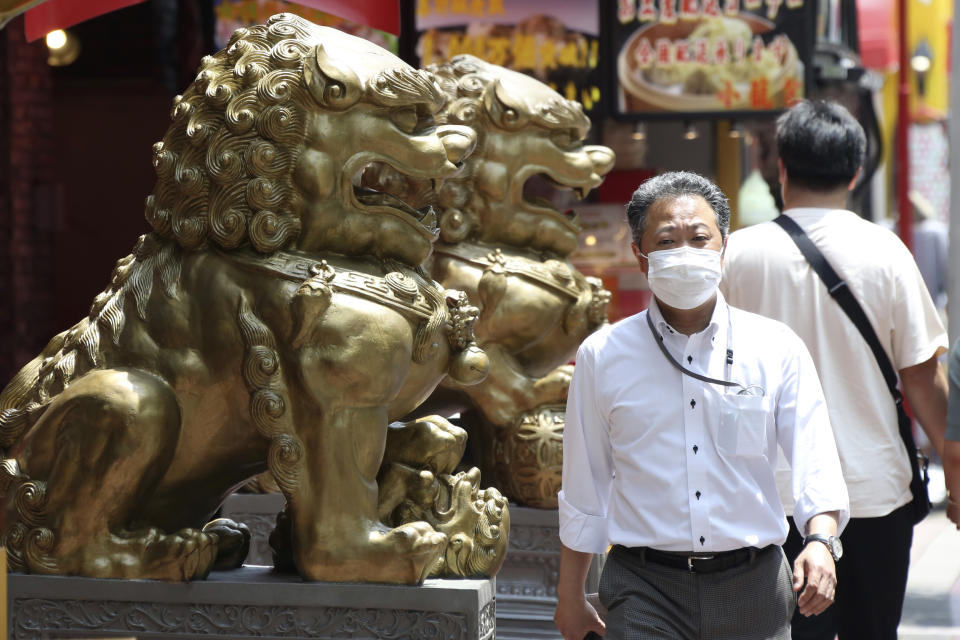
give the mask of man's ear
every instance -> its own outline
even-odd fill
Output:
[[[644,275],[646,276],[648,272],[649,264],[647,258],[643,256],[638,245],[633,241],[630,246],[635,257]]]
[[[863,168],[862,166],[857,169],[857,171],[854,176],[848,185],[848,191],[852,191],[862,173]]]

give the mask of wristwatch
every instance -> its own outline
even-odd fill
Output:
[[[843,553],[843,548],[840,539],[834,536],[829,536],[821,534],[810,534],[804,538],[803,543],[804,548],[809,543],[813,541],[820,542],[827,546],[835,562],[839,560]]]

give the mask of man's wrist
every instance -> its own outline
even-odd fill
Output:
[[[825,546],[835,562],[839,560],[843,553],[843,548],[840,540],[836,536],[817,533],[811,533],[804,538],[803,543],[804,549],[809,544],[813,543],[822,544]]]

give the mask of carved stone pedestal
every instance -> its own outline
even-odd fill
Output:
[[[382,585],[310,583],[260,567],[245,567],[238,570],[212,573],[207,580],[188,583],[170,583],[142,580],[118,580],[11,574],[8,579],[9,640],[122,636],[139,639],[278,638],[432,639],[495,640],[496,630],[493,580],[429,580],[421,587]]]
[[[561,548],[558,532],[558,514],[556,510],[526,508],[510,504],[511,524],[509,545],[505,563],[496,577],[497,623],[497,640],[562,639],[553,622]],[[602,561],[598,555],[591,566],[586,585],[587,592],[597,592]]]
[[[558,535],[558,515],[556,510],[536,509],[510,504],[511,519],[510,540],[506,560],[496,579],[496,593],[497,639],[502,640],[515,640],[557,639],[562,638],[553,623],[561,547]],[[275,515],[285,506],[282,494],[235,494],[228,497],[223,506],[221,515],[247,524],[251,528],[252,540],[246,564],[272,565],[272,554],[267,539],[275,521]],[[586,592],[597,592],[602,560],[598,555],[588,573]]]

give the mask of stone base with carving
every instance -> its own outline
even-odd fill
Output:
[[[496,634],[493,580],[428,580],[420,587],[387,585],[306,583],[296,576],[279,575],[263,567],[246,567],[233,571],[213,572],[208,579],[189,583],[170,583],[142,580],[117,580],[14,574],[8,576],[9,640],[121,636],[145,639],[264,638],[310,638],[494,640]]]
[[[542,638],[557,639],[562,638],[553,623],[561,548],[558,532],[558,514],[556,510],[537,509],[510,504],[511,522],[509,547],[505,562],[496,579],[497,637],[501,640],[534,640]],[[246,564],[272,565],[272,554],[267,539],[275,521],[275,515],[284,507],[284,497],[279,494],[232,494],[224,503],[221,515],[247,524],[251,531],[251,545]],[[597,592],[602,559],[598,556],[591,567],[586,586],[587,592]]]
[[[497,622],[497,640],[511,640],[558,639],[562,638],[552,621],[557,599],[557,584],[561,551],[557,511],[522,507],[510,504],[511,524],[509,546],[505,562],[496,578]],[[587,592],[596,592],[603,560],[597,556],[591,566],[586,585]]]

